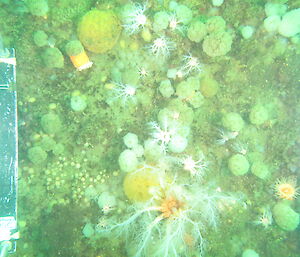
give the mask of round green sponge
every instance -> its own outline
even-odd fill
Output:
[[[48,36],[45,32],[41,30],[38,30],[34,32],[33,37],[34,43],[39,47],[46,46],[48,42]]]
[[[247,249],[243,252],[242,257],[259,257],[259,254],[255,251],[251,249]]]
[[[236,154],[232,156],[231,156],[228,162],[228,166],[230,170],[234,175],[238,176],[243,175],[248,172],[250,166],[248,161],[245,156],[244,156],[241,154]]]
[[[199,20],[196,20],[192,22],[188,28],[187,33],[188,38],[192,41],[198,43],[207,35],[206,25]]]
[[[27,6],[29,11],[32,15],[39,16],[46,16],[49,10],[48,4],[46,0],[26,0],[25,2]]]
[[[275,221],[280,228],[287,231],[292,231],[296,229],[298,227],[299,223],[299,213],[295,212],[286,202],[280,202],[276,204],[273,209],[273,214]]]
[[[227,113],[223,116],[222,121],[223,126],[228,129],[228,130],[237,132],[241,131],[244,126],[244,122],[243,118],[237,113],[231,112],[229,113]]]
[[[267,179],[269,177],[270,173],[269,169],[267,165],[260,161],[256,161],[252,164],[251,168],[251,172],[256,176],[264,180],[265,179]]]
[[[44,115],[43,115],[41,119],[41,125],[46,134],[55,134],[61,130],[61,122],[59,116],[53,113],[49,113]]]
[[[225,31],[218,31],[212,33],[205,37],[202,46],[203,50],[208,56],[213,57],[222,56],[227,54],[231,49],[232,41],[233,41],[232,36],[231,34]]]
[[[255,125],[261,125],[266,122],[269,118],[269,114],[267,109],[262,105],[261,104],[257,104],[251,109],[249,117],[251,123]]]
[[[71,40],[73,41],[69,41],[66,45],[65,47],[66,53],[70,56],[74,56],[79,55],[82,51],[83,53],[84,49],[80,41],[78,40]]]
[[[27,156],[30,161],[35,164],[39,164],[46,160],[47,156],[47,153],[39,146],[35,146],[28,149]]]
[[[61,52],[58,48],[55,47],[51,48],[49,47],[43,52],[42,57],[43,60],[45,65],[49,68],[63,68],[64,64],[64,58]]]

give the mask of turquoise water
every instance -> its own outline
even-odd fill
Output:
[[[279,1],[237,0],[213,1],[152,1],[144,2],[76,0],[22,1],[1,0],[0,5],[0,31],[5,47],[15,47],[17,58],[17,73],[19,120],[19,204],[18,217],[21,236],[15,256],[30,257],[99,257],[166,256],[245,257],[254,256],[267,257],[300,257],[299,232],[300,203],[298,195],[300,154],[300,91],[300,29],[287,33],[299,21],[293,20],[287,25],[283,23],[285,13],[300,9],[300,0]]]

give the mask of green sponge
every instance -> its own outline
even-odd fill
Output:
[[[270,171],[267,165],[260,161],[257,161],[253,163],[251,168],[251,172],[256,176],[262,179],[263,179],[263,180],[268,178],[270,174]]]
[[[50,113],[43,115],[41,119],[41,125],[46,134],[55,134],[61,130],[61,122],[58,115],[57,115],[53,113]]]
[[[32,15],[39,16],[46,16],[49,10],[48,4],[46,0],[26,0],[25,2],[29,10],[29,11]]]
[[[75,56],[81,53],[84,49],[80,41],[78,40],[71,40],[73,41],[69,41],[66,45],[65,47],[66,53],[70,56]]]
[[[48,43],[48,36],[44,31],[40,30],[36,31],[35,31],[33,35],[33,39],[35,44],[39,47],[46,46]]]
[[[248,160],[243,155],[239,154],[234,154],[236,155],[231,156],[228,162],[228,166],[230,170],[234,175],[238,176],[243,175],[248,172],[250,166]]]
[[[247,249],[243,252],[242,257],[259,257],[259,254],[255,251],[251,249]]]
[[[47,156],[47,153],[39,146],[35,146],[30,148],[29,149],[27,155],[28,159],[33,163],[35,164],[39,164],[46,160]]]
[[[292,209],[286,202],[280,202],[276,204],[273,209],[273,214],[275,221],[280,228],[287,231],[292,231],[296,229],[298,227],[299,223],[299,214]]]
[[[58,48],[52,47],[54,48],[48,48],[43,52],[42,57],[43,60],[45,65],[49,68],[63,68],[64,64],[64,58],[61,52]]]
[[[192,41],[198,43],[207,35],[206,25],[199,20],[196,20],[192,22],[188,28],[187,33],[188,38]]]
[[[218,31],[212,33],[205,37],[202,46],[203,50],[208,56],[213,57],[222,56],[227,54],[231,49],[232,41],[233,41],[232,36],[231,34],[225,31]]]
[[[225,114],[222,119],[222,123],[225,128],[231,131],[233,131],[237,132],[241,131],[244,126],[244,121],[240,114],[234,112],[230,112]]]
[[[251,110],[249,116],[250,122],[255,125],[261,125],[266,122],[269,118],[269,114],[267,109],[262,105],[260,104],[256,104]]]

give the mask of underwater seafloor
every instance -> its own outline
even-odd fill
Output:
[[[285,37],[263,22],[266,18],[265,5],[271,2],[270,12],[280,17],[286,12],[300,7],[299,0],[279,1],[245,0],[203,1],[149,1],[134,4],[124,0],[108,1],[80,0],[51,0],[36,7],[34,0],[22,1],[1,0],[0,5],[0,32],[5,46],[16,48],[19,121],[19,191],[18,216],[21,235],[15,256],[30,257],[112,257],[139,256],[272,257],[300,257],[299,228],[300,197],[297,198],[297,179],[299,185],[300,159],[300,41],[299,35]],[[116,27],[100,39],[94,33],[101,20],[87,28],[79,36],[84,15],[94,8],[110,14],[114,21],[107,19],[107,25]],[[79,37],[93,66],[79,72],[72,64],[65,48],[68,42]],[[50,48],[56,48],[55,57],[51,56]],[[97,39],[83,41],[85,36]]]

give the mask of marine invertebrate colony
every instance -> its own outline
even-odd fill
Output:
[[[196,161],[191,157],[193,156],[187,156],[181,160],[180,161],[183,166],[183,169],[187,171],[192,175],[190,176],[195,176],[199,178],[201,178],[203,175],[204,170],[207,168],[207,164],[202,156]]]
[[[127,209],[127,214],[125,219],[103,227],[97,226],[97,233],[109,235],[111,233],[119,236],[126,235],[127,250],[135,253],[129,256],[139,257],[140,256],[188,256],[192,253],[199,256],[203,253],[205,245],[204,234],[207,226],[216,227],[217,221],[217,213],[216,204],[218,200],[232,200],[232,198],[221,194],[217,191],[211,192],[206,188],[199,187],[198,185],[192,185],[188,187],[176,184],[175,179],[171,182],[161,179],[159,185],[155,186],[150,190],[151,198],[147,201],[143,203],[134,204]]]
[[[116,98],[120,98],[123,104],[125,104],[129,101],[136,102],[136,93],[137,87],[132,85],[120,83],[115,83],[116,85],[117,86],[113,88],[114,93]]]
[[[170,128],[168,124],[167,120],[164,120],[162,125],[164,126],[160,127],[156,122],[153,122],[149,123],[149,127],[150,126],[152,130],[151,135],[154,140],[159,143],[164,153],[167,151],[167,146],[171,139],[171,136],[175,134],[175,130]]]
[[[151,53],[155,55],[156,56],[165,57],[169,56],[171,51],[175,49],[175,43],[171,41],[167,38],[163,36],[156,38],[153,42],[153,44],[149,46]]]
[[[146,25],[147,19],[146,15],[144,14],[146,10],[146,5],[142,5],[137,3],[136,2],[133,6],[132,10],[125,19],[125,23],[123,25],[124,29],[126,30],[128,34],[133,34],[137,33]]]
[[[184,60],[184,64],[181,70],[187,75],[191,73],[192,72],[196,71],[197,72],[201,72],[203,70],[203,66],[199,61],[197,57],[195,57],[190,54],[189,54],[185,56],[184,55],[183,62]]]

